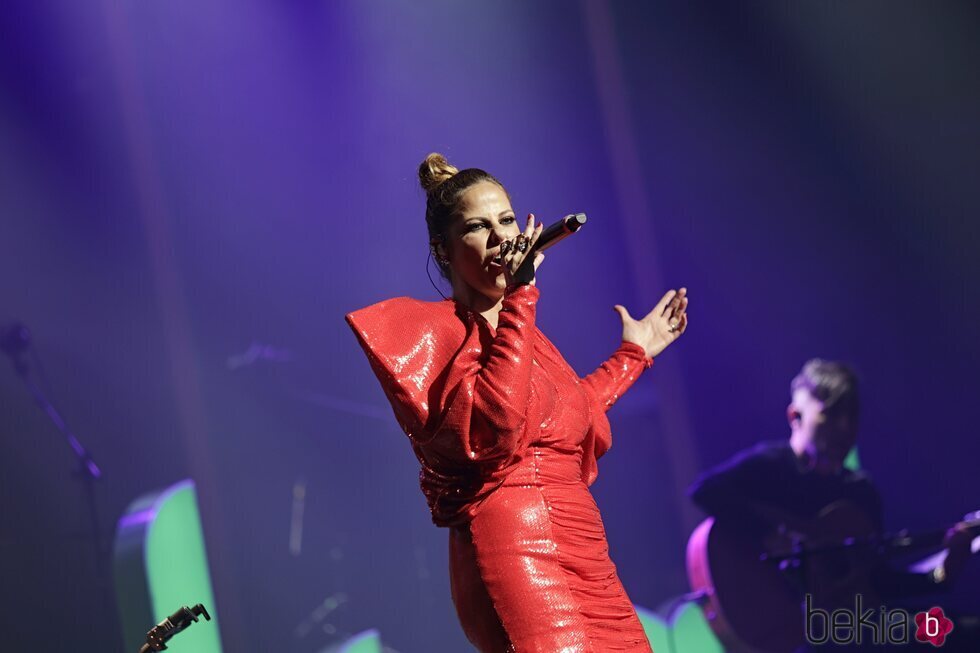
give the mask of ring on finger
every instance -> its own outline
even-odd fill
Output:
[[[517,237],[515,248],[520,252],[526,252],[529,246],[529,239],[522,234]]]

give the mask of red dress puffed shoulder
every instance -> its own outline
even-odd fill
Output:
[[[466,635],[481,652],[556,652],[651,651],[644,632],[610,558],[599,511],[588,488],[597,476],[597,460],[612,444],[605,412],[652,362],[636,344],[625,343],[592,374],[580,379],[534,323],[539,290],[524,284],[506,292],[496,330],[483,317],[452,301],[430,302],[398,297],[351,313],[347,316],[421,464],[420,483],[437,525],[450,527],[450,575],[454,604]]]

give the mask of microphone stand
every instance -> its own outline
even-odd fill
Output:
[[[146,642],[139,648],[139,653],[147,653],[168,650],[166,644],[173,636],[199,621],[198,617],[203,616],[208,622],[212,619],[203,604],[198,604],[191,608],[184,606],[152,628],[146,635]]]
[[[96,571],[100,582],[104,582],[104,564],[103,560],[101,530],[95,495],[95,482],[102,478],[102,472],[88,451],[70,429],[60,414],[31,377],[28,363],[24,359],[23,354],[30,346],[30,334],[26,327],[20,324],[15,324],[5,333],[0,347],[10,358],[16,372],[28,389],[34,401],[65,438],[77,460],[81,477],[85,487],[95,543]]]

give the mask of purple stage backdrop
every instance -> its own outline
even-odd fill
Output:
[[[587,212],[587,228],[552,251],[540,272],[540,325],[579,373],[591,372],[620,342],[616,302],[642,315],[668,287],[689,287],[691,327],[610,414],[615,439],[594,489],[621,576],[634,602],[653,609],[687,590],[683,561],[686,536],[702,517],[683,495],[696,473],[760,439],[785,438],[789,379],[812,356],[850,360],[863,378],[862,461],[881,487],[888,528],[940,526],[980,506],[974,420],[980,358],[980,77],[980,10],[968,3],[876,2],[841,3],[421,2],[13,0],[0,7],[0,325],[19,319],[30,327],[51,396],[105,473],[94,491],[105,545],[130,500],[190,476],[198,485],[225,651],[311,653],[371,626],[399,653],[469,650],[449,598],[446,531],[433,527],[417,482],[417,463],[342,315],[392,295],[439,298],[426,276],[425,202],[414,171],[427,152],[441,151],[458,167],[485,167],[507,184],[519,216],[531,211],[547,222],[570,212]],[[85,492],[69,449],[7,364],[0,368],[0,649],[7,651],[123,651],[109,580],[98,571]],[[977,563],[950,601],[979,609]],[[302,539],[291,530],[295,488],[305,487]],[[331,596],[338,606],[311,630],[299,627]]]

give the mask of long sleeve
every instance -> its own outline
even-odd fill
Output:
[[[470,520],[480,504],[520,460],[540,421],[530,383],[535,346],[544,339],[534,326],[539,292],[534,286],[524,285],[506,291],[495,332],[483,317],[451,301],[427,302],[405,297],[389,299],[349,313],[346,318],[361,345],[421,465],[420,483],[437,525],[448,526]]]
[[[736,456],[700,475],[688,490],[688,495],[696,505],[710,515],[735,518],[760,528],[765,527],[766,523],[752,509],[756,502],[766,502],[768,492],[778,492],[779,488],[770,488],[776,481],[774,476],[776,464],[769,450],[761,447],[755,447]]]
[[[642,372],[653,364],[653,360],[647,357],[643,348],[637,344],[624,341],[611,357],[604,362],[593,372],[581,380],[594,395],[604,411],[608,411],[615,403],[633,384]]]
[[[843,471],[839,474],[821,474],[801,467],[794,451],[786,441],[764,442],[738,454],[729,461],[701,475],[690,488],[688,494],[697,505],[710,515],[739,523],[741,528],[766,531],[782,524],[803,533],[809,533],[824,509],[835,504],[847,504],[858,512],[873,532],[880,532],[882,527],[880,496],[866,473]]]
[[[533,360],[536,308],[539,292],[535,286],[521,285],[506,292],[498,318],[498,325],[491,343],[478,347],[467,343],[451,362],[443,395],[426,430],[432,433],[432,439],[423,445],[427,454],[434,453],[449,463],[478,463],[496,467],[506,464],[525,444]]]

